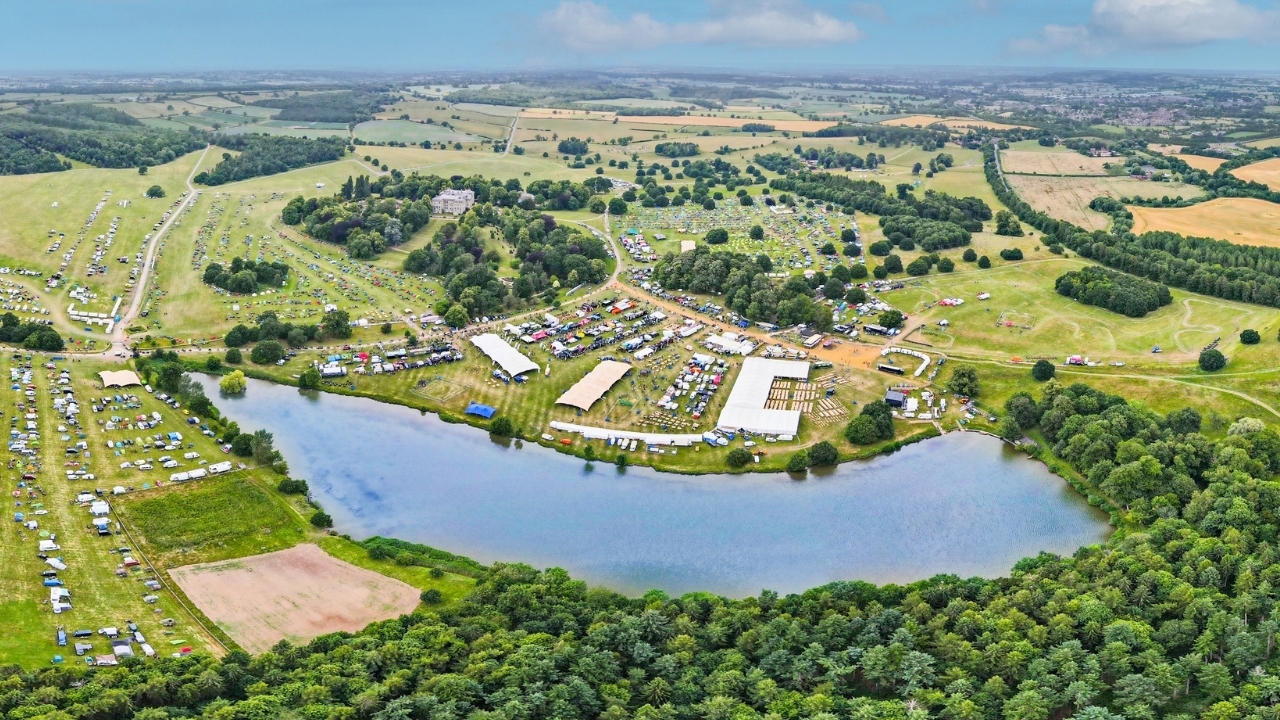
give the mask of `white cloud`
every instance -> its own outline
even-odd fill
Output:
[[[861,39],[862,34],[856,25],[809,7],[799,0],[712,0],[711,15],[693,22],[662,22],[645,13],[636,13],[625,19],[616,18],[606,7],[591,0],[563,0],[555,9],[540,18],[541,28],[571,50],[584,51],[618,50],[629,46],[676,45],[682,44],[737,45],[749,48],[851,43]]]
[[[1100,55],[1123,49],[1159,50],[1184,48],[1222,40],[1242,40],[1265,41],[1280,39],[1280,12],[1262,9],[1236,0],[1095,0],[1087,23],[1073,26],[1050,24],[1045,26],[1038,37],[1014,39],[1010,44],[1011,50],[1024,54],[1044,54],[1072,51],[1087,55]]]

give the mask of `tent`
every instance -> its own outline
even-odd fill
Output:
[[[474,415],[489,419],[496,413],[496,408],[490,406],[477,403],[473,401],[469,403],[465,411],[466,414]]]
[[[113,387],[125,387],[143,385],[135,372],[128,370],[122,370],[120,371],[103,371],[99,373],[104,388]]]
[[[529,372],[535,372],[539,369],[538,365],[525,356],[496,334],[486,333],[471,338],[471,342],[509,374],[514,377],[519,374]]]
[[[568,405],[586,411],[632,368],[630,364],[616,361],[606,360],[601,362],[588,374],[576,383],[557,400],[556,404]]]

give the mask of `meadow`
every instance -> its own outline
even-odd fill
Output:
[[[1050,215],[1073,223],[1090,230],[1103,230],[1109,226],[1110,217],[1089,209],[1090,202],[1096,197],[1103,196],[1115,198],[1139,196],[1152,197],[1163,196],[1193,198],[1204,194],[1200,188],[1182,183],[1153,183],[1128,177],[1052,177],[1009,174],[1005,177],[1010,186],[1031,206]],[[1131,207],[1136,214],[1145,208]]]
[[[1070,176],[1106,176],[1113,160],[1109,158],[1097,158],[1083,155],[1076,152],[1056,152],[1048,151],[1006,150],[1001,152],[1001,161],[1005,174],[1059,175]]]

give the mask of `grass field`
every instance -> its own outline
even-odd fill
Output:
[[[1231,174],[1246,182],[1257,182],[1273,188],[1280,187],[1280,157],[1266,160],[1234,169]]]
[[[928,125],[940,123],[953,130],[958,130],[970,128],[989,128],[995,130],[1003,130],[1019,128],[1025,128],[1026,126],[1015,125],[972,118],[952,116],[947,117],[927,115],[912,115],[881,121],[880,124],[907,127],[927,127]]]
[[[429,140],[433,143],[446,142],[451,143],[455,142],[472,143],[480,141],[479,137],[468,133],[458,132],[433,124],[426,124],[398,119],[369,121],[357,125],[353,133],[356,138],[369,142],[381,142],[396,141],[414,144]]]
[[[1198,187],[1181,183],[1151,183],[1127,177],[1042,177],[1023,175],[1008,175],[1007,181],[1023,200],[1037,209],[1057,218],[1069,221],[1090,230],[1107,229],[1110,218],[1089,209],[1089,204],[1095,197],[1104,196],[1118,198],[1138,195],[1152,197],[1160,195],[1194,197],[1203,194]],[[1135,214],[1143,208],[1133,207]]]
[[[1156,230],[1167,230],[1191,236],[1212,237],[1239,243],[1273,247],[1280,246],[1280,205],[1253,198],[1219,198],[1184,208],[1160,208],[1130,207],[1135,221],[1133,230],[1138,233]]]
[[[1046,152],[1019,150],[1006,150],[1001,152],[1001,162],[1005,173],[1010,174],[1064,175],[1073,176],[1101,176],[1109,174],[1107,167],[1114,161],[1110,158],[1094,158],[1074,152]]]

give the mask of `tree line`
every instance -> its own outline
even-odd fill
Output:
[[[236,156],[224,152],[220,161],[211,170],[201,171],[193,180],[198,184],[214,186],[255,177],[277,174],[314,164],[334,161],[342,158],[346,150],[345,138],[325,137],[312,139],[275,135],[245,133],[230,135],[222,134],[215,136],[214,143],[228,150],[239,152]]]
[[[0,114],[0,174],[20,174],[63,171],[72,167],[58,155],[98,167],[119,168],[161,165],[205,146],[208,136],[192,127],[189,131],[160,130],[142,125],[138,120],[113,108],[104,108],[85,103],[55,103],[37,102],[28,107],[26,112],[11,112]]]
[[[281,109],[273,119],[295,121],[341,123],[359,123],[373,119],[375,114],[381,112],[397,101],[398,97],[379,90],[349,90],[334,92],[324,92],[302,95],[297,93],[284,97],[262,99],[249,103],[256,106]]]
[[[1172,297],[1167,287],[1161,284],[1106,268],[1094,266],[1087,266],[1078,270],[1068,272],[1058,277],[1055,283],[1055,290],[1061,295],[1075,299],[1084,304],[1101,307],[1134,318],[1141,317],[1172,302]]]
[[[204,283],[238,294],[250,294],[258,291],[261,286],[276,288],[282,286],[289,274],[289,266],[282,262],[255,261],[237,256],[226,266],[218,262],[212,262],[205,268],[202,277]]]

